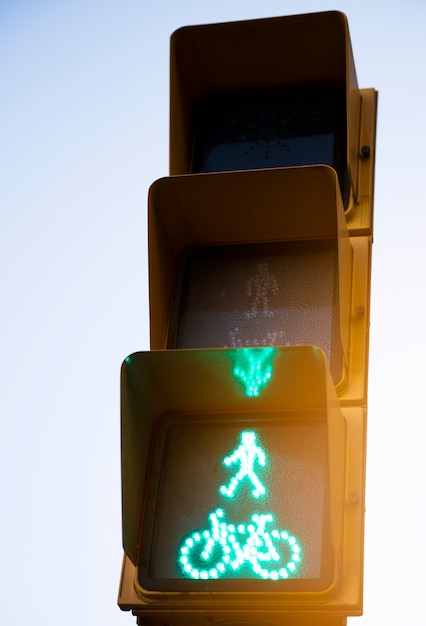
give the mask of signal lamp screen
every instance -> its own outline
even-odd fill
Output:
[[[344,89],[323,89],[246,92],[226,92],[211,96],[199,104],[194,149],[193,172],[205,172],[309,165],[314,164],[328,164],[336,169],[340,182],[342,197],[346,207],[348,191],[348,175],[344,157],[346,153],[346,103]]]
[[[317,345],[324,351],[328,358],[333,377],[336,382],[340,379],[342,362],[339,309],[337,239],[314,240],[259,244],[219,245],[188,249],[181,257],[177,274],[169,334],[169,348],[207,348],[288,345]]]
[[[171,590],[206,588],[216,590],[227,589],[256,589],[260,586],[301,589],[306,579],[323,584],[325,573],[330,566],[326,547],[329,543],[327,444],[325,420],[314,413],[309,416],[288,416],[277,421],[267,417],[242,421],[238,418],[192,417],[164,417],[157,432],[146,507],[139,566],[139,582],[144,588]]]

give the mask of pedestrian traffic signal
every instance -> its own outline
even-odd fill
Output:
[[[316,345],[324,350],[341,401],[365,405],[367,385],[365,362],[367,351],[367,316],[354,314],[354,306],[368,307],[371,246],[369,238],[349,238],[336,173],[328,165],[214,173],[171,177],[159,180],[152,186],[149,195],[149,256],[151,349],[170,349],[289,345]]]
[[[354,583],[359,576],[360,554],[355,559],[351,539],[359,533],[363,499],[352,502],[352,491],[362,493],[362,471],[346,455],[348,432],[361,415],[341,412],[324,353],[315,347],[297,347],[159,351],[132,354],[122,366],[123,524],[126,556],[120,600],[122,608],[132,608],[137,615],[185,624],[202,615],[210,615],[218,621],[228,617],[263,620],[267,612],[266,624],[286,613],[290,624],[295,611],[307,617],[321,605],[330,613],[359,610],[359,590]],[[350,438],[355,458],[363,449],[355,437]],[[348,558],[352,568],[345,580]]]
[[[377,92],[358,88],[346,17],[336,12],[182,28],[171,38],[170,176],[152,184],[148,200],[150,352],[134,353],[123,362],[121,401],[122,437],[123,565],[118,604],[148,626],[278,626],[345,626],[347,616],[362,614],[364,506],[368,343],[374,164]]]
[[[372,234],[372,210],[375,128],[377,94],[374,89],[359,90],[346,15],[339,11],[227,23],[185,27],[176,31],[171,39],[170,118],[170,175],[201,172],[325,164],[334,168],[337,173],[349,230],[358,234]]]

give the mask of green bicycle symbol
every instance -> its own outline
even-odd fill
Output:
[[[245,569],[252,576],[267,580],[288,579],[296,574],[302,560],[302,549],[296,537],[286,530],[266,529],[267,524],[273,523],[275,517],[270,513],[254,513],[248,523],[228,523],[223,508],[219,508],[209,514],[210,528],[193,532],[182,541],[178,553],[178,564],[184,576],[197,580],[216,579],[241,575]],[[240,435],[240,443],[231,455],[224,458],[223,463],[226,468],[238,464],[238,469],[227,485],[222,485],[218,492],[227,499],[234,500],[241,484],[248,483],[252,498],[257,500],[266,495],[266,488],[254,469],[257,463],[261,468],[266,467],[266,455],[263,449],[258,445],[256,432],[244,431]],[[280,552],[284,551],[285,557]]]
[[[202,531],[195,531],[184,540],[180,548],[178,560],[184,574],[189,577],[198,580],[217,579],[234,575],[246,564],[254,576],[267,580],[287,579],[295,574],[301,561],[302,550],[296,538],[285,530],[266,530],[266,524],[274,522],[272,514],[253,514],[249,524],[234,524],[226,522],[224,510],[219,508],[209,515],[210,528]],[[288,556],[285,563],[277,547],[278,543],[287,549]]]

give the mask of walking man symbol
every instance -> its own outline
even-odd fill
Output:
[[[229,498],[233,498],[238,485],[246,478],[251,481],[252,487],[252,494],[255,499],[265,495],[266,491],[265,487],[257,475],[254,469],[254,465],[256,461],[260,466],[264,467],[266,463],[266,456],[261,447],[256,444],[256,433],[249,431],[243,431],[241,434],[241,442],[231,455],[224,458],[223,463],[227,468],[234,464],[239,463],[240,467],[237,473],[231,479],[228,485],[222,485],[219,490],[221,494]]]

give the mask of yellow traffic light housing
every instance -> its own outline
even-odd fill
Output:
[[[174,33],[171,40],[170,121],[170,174],[181,174],[209,170],[207,152],[213,165],[210,169],[244,169],[324,163],[333,166],[338,174],[345,209],[351,229],[357,232],[372,232],[372,216],[368,210],[373,191],[375,128],[377,94],[373,89],[359,90],[346,16],[338,11],[220,24],[184,27]]]
[[[154,182],[148,194],[151,352],[131,354],[122,366],[122,473],[124,558],[119,597],[120,608],[133,611],[139,624],[185,626],[256,624],[260,626],[345,626],[347,616],[362,614],[363,548],[370,276],[373,226],[373,193],[377,92],[358,88],[346,16],[334,12],[182,28],[171,38],[170,177]]]
[[[356,313],[355,307],[368,308],[369,272],[371,247],[368,238],[354,244],[348,233],[336,173],[328,166],[303,167],[204,174],[164,178],[153,184],[149,196],[149,263],[151,327],[151,349],[255,346],[309,344],[321,347],[328,357],[329,365],[341,402],[365,404],[367,390],[366,361],[368,342],[367,316]]]
[[[352,541],[362,533],[363,506],[362,489],[363,474],[356,459],[362,454],[363,442],[353,435],[354,424],[362,424],[360,413],[341,412],[324,353],[315,347],[300,347],[159,351],[132,354],[122,366],[123,535],[126,554],[119,605],[163,623],[187,624],[207,614],[213,622],[232,617],[238,620],[256,619],[267,624],[284,615],[288,624],[298,623],[293,615],[303,613],[307,624],[314,615],[332,618],[360,612],[361,553],[354,554]],[[257,394],[247,393],[254,385]]]
[[[374,89],[359,90],[346,16],[340,12],[329,12],[181,28],[174,33],[171,40],[170,119],[170,175],[210,171],[296,166],[323,163],[333,167],[338,175],[343,203],[351,233],[372,234],[372,207],[377,94]]]

